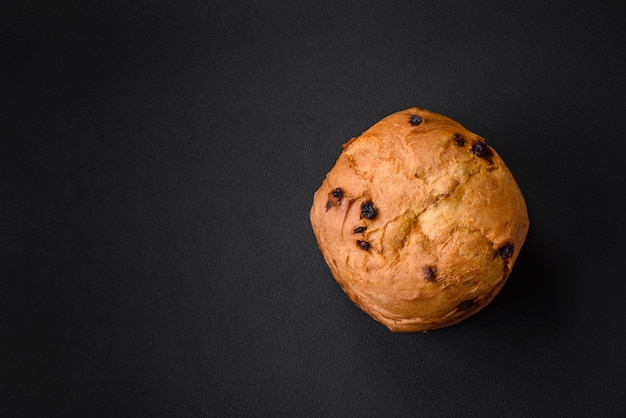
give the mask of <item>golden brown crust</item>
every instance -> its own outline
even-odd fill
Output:
[[[525,201],[512,175],[498,154],[483,139],[447,117],[420,108],[412,108],[388,116],[357,137],[350,140],[314,197],[310,218],[321,251],[335,278],[349,297],[363,310],[393,331],[425,331],[455,324],[484,308],[502,288],[524,243],[529,224]]]

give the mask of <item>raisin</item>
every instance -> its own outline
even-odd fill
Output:
[[[498,255],[504,259],[509,258],[513,255],[514,249],[513,245],[509,243],[506,243],[497,250]]]
[[[420,125],[422,122],[422,120],[418,115],[414,114],[410,117],[410,121],[411,125],[416,126]]]
[[[423,271],[424,277],[429,281],[434,282],[436,279],[436,267],[432,266],[428,266],[423,269]]]
[[[484,142],[480,141],[472,145],[472,152],[479,157],[483,157],[487,156],[488,152],[488,150],[487,146]]]
[[[454,140],[457,146],[464,146],[465,144],[465,138],[459,133],[455,133],[454,136]]]
[[[360,226],[355,229],[354,228],[354,233],[361,233],[366,231],[368,227]]]
[[[343,190],[341,188],[337,188],[331,192],[332,196],[339,200],[340,200],[343,198],[344,194]]]
[[[479,157],[484,159],[488,161],[489,163],[493,164],[492,157],[493,155],[491,151],[485,142],[481,139],[480,141],[473,144],[471,149],[473,153]]]
[[[456,310],[458,312],[464,311],[470,308],[474,305],[474,300],[465,300],[457,305]]]
[[[362,216],[368,219],[375,219],[377,215],[377,209],[373,206],[373,202],[372,201],[368,201],[361,204],[361,212]]]
[[[327,211],[334,205],[338,205],[341,201],[344,196],[344,191],[340,188],[336,188],[328,194],[328,199],[326,203],[326,211]]]
[[[369,242],[365,241],[357,240],[357,245],[362,249],[367,251],[368,249],[369,251],[370,246]]]

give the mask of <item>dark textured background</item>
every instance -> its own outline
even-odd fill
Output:
[[[522,2],[512,7],[498,1],[312,2],[183,2],[5,1],[0,6],[1,87],[0,97],[0,416],[302,416],[615,416],[626,413],[622,398],[626,382],[624,205],[626,91],[625,8],[617,2]],[[341,144],[388,114],[416,105],[447,115],[488,139],[508,163],[527,199],[532,230],[508,284],[491,306],[460,325],[424,334],[392,334],[355,307],[335,283],[318,250],[307,218],[312,196],[341,151]]]

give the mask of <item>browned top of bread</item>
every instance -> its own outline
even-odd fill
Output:
[[[447,117],[420,108],[412,108],[388,116],[357,137],[347,142],[335,165],[315,195],[310,217],[321,251],[335,278],[352,300],[373,317],[395,331],[422,331],[456,323],[479,310],[492,300],[506,280],[524,242],[529,225],[524,199],[511,173],[495,150],[486,144],[484,139]]]

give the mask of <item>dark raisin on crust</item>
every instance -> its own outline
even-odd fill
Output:
[[[504,259],[509,258],[513,255],[514,250],[514,246],[510,243],[506,243],[497,250],[498,255]]]
[[[340,188],[336,188],[328,194],[328,199],[326,203],[326,211],[327,211],[334,205],[339,205],[341,201],[344,196],[344,191]]]
[[[457,305],[456,310],[458,312],[464,311],[470,308],[474,305],[474,300],[470,300],[472,299],[463,301]]]
[[[425,279],[432,282],[436,281],[436,267],[434,266],[426,266],[428,267],[424,267],[423,272]]]
[[[341,188],[337,188],[331,192],[332,196],[339,200],[340,200],[343,198],[344,194],[343,190]]]
[[[464,146],[465,144],[465,138],[459,133],[455,133],[453,138],[457,146]]]
[[[410,120],[411,125],[416,126],[420,125],[422,122],[423,120],[417,115],[415,114],[411,115],[409,122]]]
[[[487,146],[485,142],[480,141],[475,143],[472,146],[472,152],[479,157],[483,157],[487,155],[488,151],[488,150]]]
[[[367,251],[368,249],[369,251],[370,246],[369,242],[360,240],[357,240],[357,245],[362,249]]]
[[[361,233],[366,231],[367,229],[368,228],[364,226],[360,226],[355,229],[354,228],[354,233]]]
[[[492,157],[493,154],[487,145],[484,141],[485,140],[480,140],[472,145],[472,152],[479,157],[486,160],[487,161],[492,164],[493,164]]]
[[[361,212],[362,216],[368,219],[375,219],[377,215],[377,210],[374,206],[372,201],[368,201],[361,204]]]

